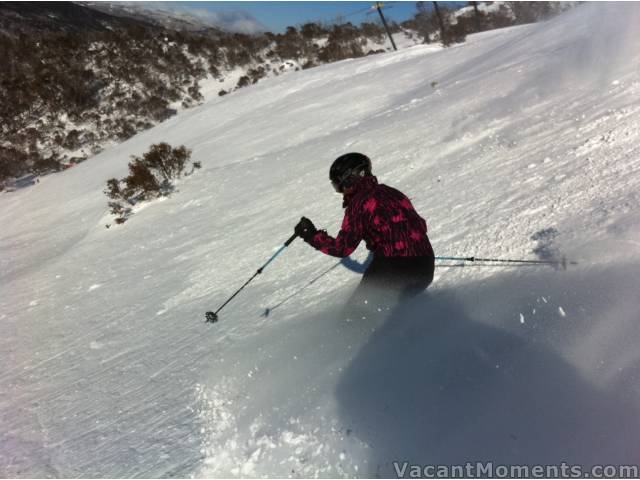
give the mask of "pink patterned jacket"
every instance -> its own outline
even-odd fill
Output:
[[[366,176],[361,179],[351,194],[345,196],[343,206],[346,210],[341,229],[336,238],[329,236],[325,230],[320,230],[308,241],[312,246],[326,254],[337,257],[348,257],[357,247],[363,239],[366,243],[366,247],[377,256],[394,257],[434,256],[433,250],[427,235],[427,225],[425,220],[419,216],[406,196],[394,188],[378,183],[375,176]]]

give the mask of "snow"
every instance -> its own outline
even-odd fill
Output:
[[[499,1],[495,1],[490,3],[484,2],[478,2],[477,8],[479,12],[487,14],[499,12],[502,8],[503,9],[510,14],[513,15],[507,3]],[[455,19],[458,17],[471,15],[475,13],[474,6],[468,6],[456,10],[449,15]]]
[[[417,33],[405,30],[401,30],[401,31],[391,34],[398,50],[409,48],[422,43],[422,40]],[[393,47],[387,35],[382,36],[382,42],[377,42],[369,38],[366,39],[366,44],[363,48],[363,52],[367,53],[372,50],[375,51],[382,49],[388,51],[392,51]],[[432,45],[433,50],[439,50],[443,48],[441,45]]]
[[[437,50],[425,45],[274,77],[187,111],[69,170],[42,178],[38,185],[3,196],[0,217],[0,355],[0,470],[4,476],[62,477],[308,477],[392,476],[393,461],[446,464],[489,459],[502,464],[638,464],[640,360],[637,287],[640,258],[639,35],[640,8],[635,3],[586,4],[549,22],[482,33],[453,48]],[[439,267],[429,293],[364,320],[345,321],[339,311],[360,276],[297,240],[220,313],[220,323],[204,324],[204,311],[217,308],[288,238],[301,214],[335,234],[341,220],[341,203],[326,178],[331,160],[348,150],[369,153],[379,179],[406,192],[427,220],[436,254],[532,259],[542,237],[555,250],[578,262],[565,271],[536,267]],[[108,178],[125,176],[129,159],[160,141],[186,145],[203,168],[181,182],[172,197],[141,208],[125,225],[108,228],[107,200],[102,192]],[[354,257],[361,263],[367,254],[362,245]]]

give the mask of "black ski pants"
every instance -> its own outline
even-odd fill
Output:
[[[396,302],[415,296],[425,290],[433,280],[435,264],[434,256],[410,257],[387,257],[375,255],[372,262],[364,273],[360,283],[349,300],[349,308],[357,310],[366,306],[368,310],[375,307],[392,308]]]

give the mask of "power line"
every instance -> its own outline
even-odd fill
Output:
[[[342,15],[341,16],[345,18],[362,13],[372,10],[373,7],[368,7],[351,13],[350,14]]]
[[[350,13],[344,14],[338,14],[332,17],[330,21],[335,21],[335,19],[345,19],[357,15],[362,14],[366,12],[367,15],[374,14],[378,7],[374,6],[368,7],[354,11]],[[381,3],[380,10],[385,9],[384,10],[392,8],[392,6],[383,6]],[[322,19],[318,19],[317,22],[322,22],[327,21]]]

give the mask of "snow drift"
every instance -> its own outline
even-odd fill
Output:
[[[49,176],[33,187],[2,196],[1,224],[0,371],[1,472],[6,476],[393,476],[392,462],[442,463],[487,460],[503,463],[638,463],[639,356],[638,301],[640,174],[638,77],[640,8],[634,4],[588,4],[546,23],[472,35],[466,44],[438,52],[428,46],[334,64],[274,79],[186,112],[62,174]],[[340,307],[359,275],[298,241],[224,311],[215,327],[203,324],[203,311],[216,307],[281,245],[301,214],[335,233],[341,219],[340,198],[332,196],[326,173],[331,160],[347,150],[369,153],[379,179],[404,191],[427,220],[436,254],[526,257],[565,254],[580,263],[568,271],[441,266],[427,295],[360,321],[345,322]],[[107,178],[123,176],[130,155],[138,155],[158,141],[190,147],[203,170],[180,183],[178,194],[147,205],[121,228],[104,229],[109,220],[103,190]]]

